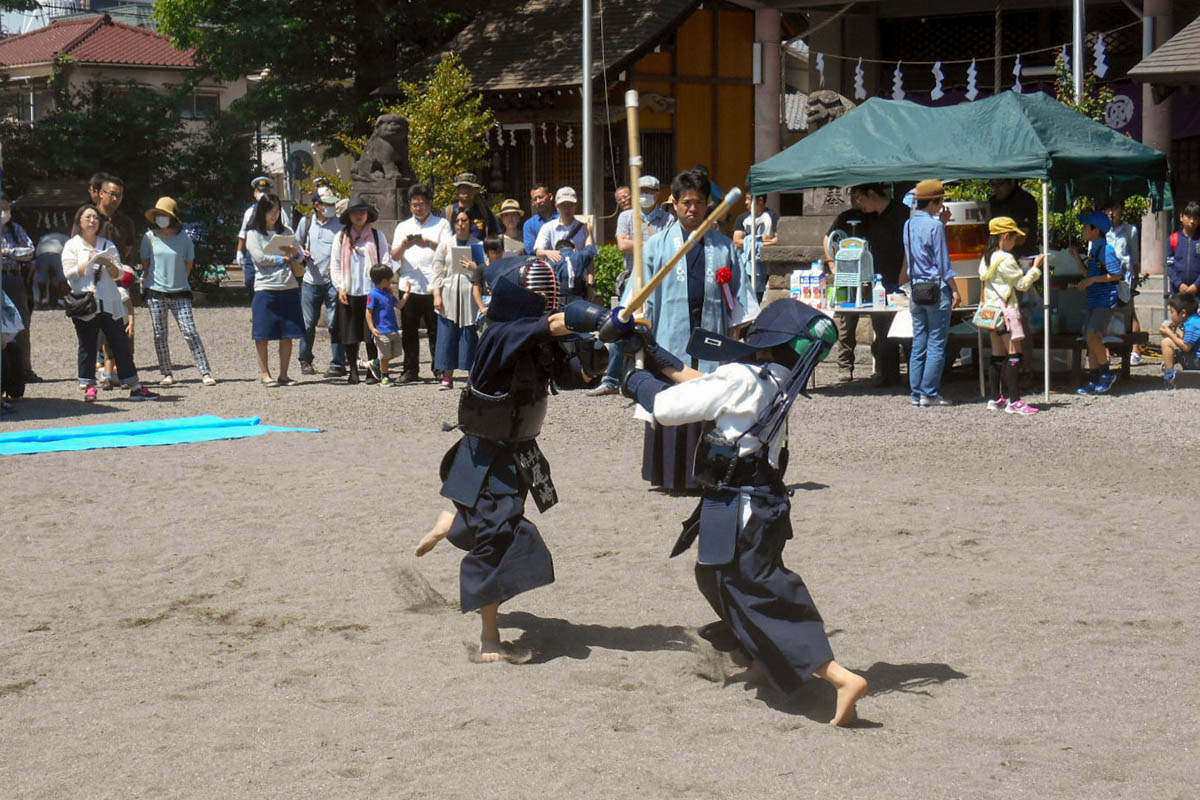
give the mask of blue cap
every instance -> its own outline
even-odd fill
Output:
[[[1100,211],[1092,211],[1087,213],[1079,214],[1077,218],[1080,222],[1098,228],[1102,233],[1106,234],[1112,229],[1112,223],[1108,215]]]

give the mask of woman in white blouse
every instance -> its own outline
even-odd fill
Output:
[[[95,367],[99,335],[102,331],[115,357],[120,384],[128,388],[131,400],[157,399],[159,395],[142,386],[135,367],[125,322],[126,308],[118,288],[117,279],[133,270],[121,264],[114,243],[99,235],[101,216],[94,204],[80,206],[75,215],[71,238],[63,247],[61,257],[63,274],[73,293],[92,293],[97,307],[95,313],[72,317],[78,341],[78,380],[86,402],[95,402],[98,394],[95,377]]]
[[[441,389],[453,389],[453,377],[455,369],[470,372],[478,340],[475,320],[478,313],[485,313],[481,288],[483,268],[486,264],[482,246],[472,233],[472,221],[466,210],[459,210],[453,219],[454,237],[439,244],[434,260],[435,276],[432,286],[434,307],[438,314],[438,328],[434,364],[434,369],[442,372]],[[471,248],[471,256],[462,258],[455,264],[451,247]]]
[[[335,311],[334,328],[331,333],[344,348],[348,369],[348,384],[359,383],[358,359],[359,345],[365,341],[368,361],[372,364],[365,383],[377,383],[380,378],[377,359],[378,352],[366,323],[367,301],[373,287],[369,274],[372,267],[378,264],[393,265],[388,242],[384,234],[372,225],[378,218],[378,211],[359,196],[351,199],[338,219],[344,227],[335,237],[331,248],[330,269],[331,280],[338,292],[339,302]]]

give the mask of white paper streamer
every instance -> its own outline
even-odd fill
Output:
[[[974,101],[979,95],[977,80],[978,75],[976,61],[973,59],[967,70],[967,89],[964,95],[968,101]]]
[[[1061,55],[1065,71],[1067,75],[1072,75],[1072,68],[1068,45],[1063,43],[1061,50]]]
[[[515,129],[509,129],[509,142],[511,147],[516,147],[517,145],[515,134]]]
[[[555,141],[556,145],[562,145],[562,140],[560,134],[560,127],[557,123],[555,126]]]
[[[1109,68],[1106,59],[1106,47],[1103,33],[1099,33],[1093,50],[1094,56],[1094,72],[1097,77],[1102,78],[1105,76]]]
[[[573,135],[573,128],[569,127],[568,126],[567,131],[566,139],[564,143],[564,147],[571,150],[574,146]]]
[[[1021,75],[1022,69],[1021,56],[1017,55],[1012,72],[1014,76],[1014,84],[1011,90],[1017,93],[1022,93],[1023,89],[1021,82]]]
[[[865,78],[863,68],[863,62],[861,56],[855,68],[854,85],[854,95],[855,99],[860,100],[866,99],[867,95],[865,87]]]
[[[943,89],[944,75],[942,68],[942,62],[938,61],[932,68],[932,73],[935,78],[935,85],[931,92],[931,99],[938,100],[942,98],[945,94]]]
[[[822,88],[825,84],[825,61],[824,54],[819,51],[816,55],[816,65],[819,76],[819,83]]]
[[[547,125],[544,121],[540,126],[542,136],[543,144],[548,144],[547,133]]]
[[[893,74],[893,87],[892,98],[895,100],[903,100],[906,96],[903,86],[903,79],[900,62],[898,62]]]

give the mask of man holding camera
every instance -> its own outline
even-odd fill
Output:
[[[431,288],[435,273],[434,258],[438,245],[452,236],[451,226],[446,219],[432,213],[433,191],[427,184],[414,184],[409,191],[409,204],[413,215],[396,226],[393,239],[392,256],[401,266],[396,283],[397,290],[403,292],[405,282],[412,291],[401,311],[402,343],[404,362],[400,383],[411,383],[419,380],[419,327],[423,324],[427,331],[431,362],[435,351],[437,323]]]

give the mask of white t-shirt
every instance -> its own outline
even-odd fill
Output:
[[[435,277],[436,269],[434,262],[437,249],[414,245],[409,247],[404,251],[396,287],[401,291],[405,290],[402,281],[412,287],[411,291],[416,294],[428,295],[432,293],[431,285]],[[398,245],[411,235],[418,234],[431,241],[440,244],[452,238],[451,226],[445,218],[431,213],[422,223],[413,215],[397,224],[392,241]]]
[[[257,206],[256,203],[248,206],[244,212],[242,222],[239,231],[238,238],[244,240],[249,229]]]

